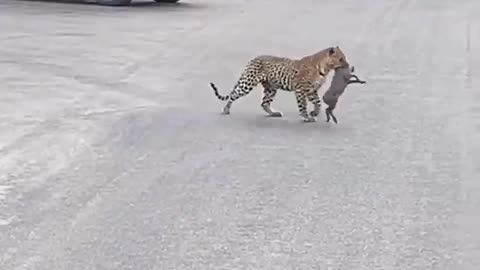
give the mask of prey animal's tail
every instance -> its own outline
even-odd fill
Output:
[[[224,96],[220,95],[218,90],[214,83],[210,82],[210,85],[214,91],[215,94],[218,99],[224,101],[230,98],[230,95],[226,95]]]

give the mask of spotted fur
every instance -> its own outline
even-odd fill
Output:
[[[216,84],[210,83],[218,99],[227,102],[223,110],[223,114],[230,114],[230,110],[233,102],[238,99],[250,93],[256,85],[262,84],[263,90],[263,94],[261,106],[266,113],[272,117],[282,117],[282,113],[273,109],[271,105],[278,90],[294,92],[296,99],[298,109],[301,119],[306,122],[311,122],[315,121],[315,117],[319,115],[321,101],[318,94],[318,90],[325,81],[326,75],[333,69],[350,66],[344,54],[340,48],[337,46],[324,49],[313,54],[297,59],[268,55],[257,56],[249,61],[233,89],[228,95],[222,96],[215,85]],[[314,108],[310,114],[307,113],[307,101],[313,104]]]

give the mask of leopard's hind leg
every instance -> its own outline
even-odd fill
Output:
[[[223,110],[222,114],[226,115],[230,114],[231,107],[234,101],[248,94],[252,91],[254,87],[258,85],[262,79],[261,74],[255,69],[247,69],[241,76],[234,88],[230,94],[227,102]]]

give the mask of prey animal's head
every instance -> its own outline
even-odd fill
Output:
[[[345,76],[348,76],[354,73],[354,69],[355,71],[353,64],[352,66],[337,68],[335,69],[335,73],[339,73]]]
[[[335,71],[336,73],[340,73],[348,80],[354,73],[355,69],[353,65],[346,67],[336,68]]]

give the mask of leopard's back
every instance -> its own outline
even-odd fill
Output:
[[[309,61],[309,59],[293,59],[284,57],[270,56],[262,56],[262,71],[263,77],[269,85],[275,88],[287,91],[294,91],[297,89],[305,87],[312,87],[316,89],[325,81],[328,70],[321,72],[322,67],[319,67],[315,61]]]
[[[289,91],[293,91],[294,82],[299,72],[298,65],[298,61],[290,58],[277,56],[265,55],[258,57],[262,64],[262,68],[261,69],[266,83],[267,83],[274,88]]]

